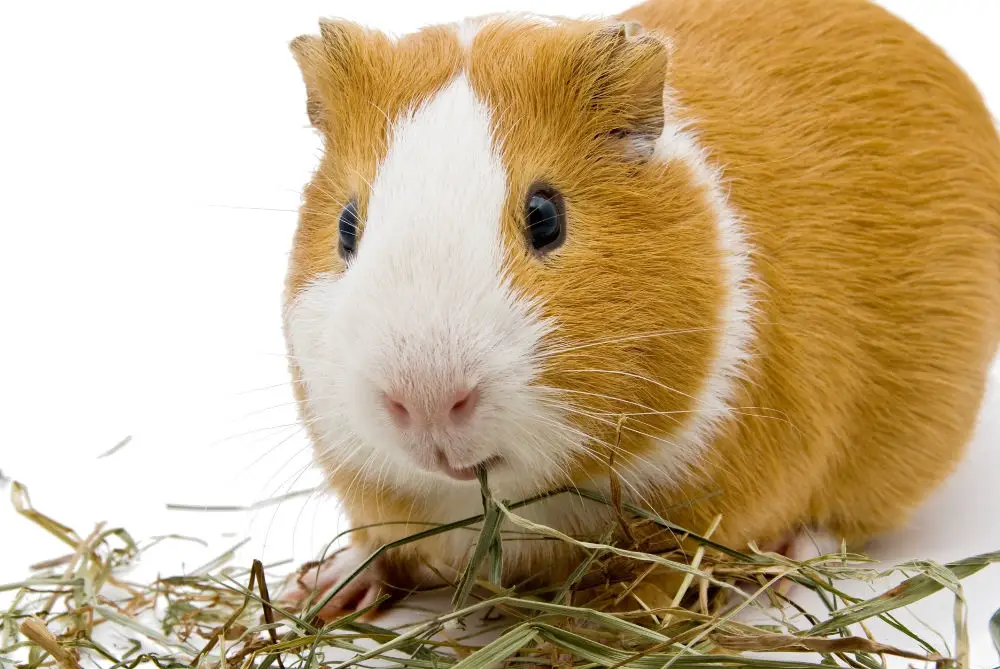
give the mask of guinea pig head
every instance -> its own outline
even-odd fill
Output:
[[[475,467],[486,467],[492,483],[527,494],[547,486],[578,483],[607,470],[611,459],[639,480],[675,475],[703,445],[726,400],[725,348],[741,344],[726,339],[725,314],[732,311],[732,278],[709,177],[682,128],[669,119],[663,97],[669,50],[665,41],[630,24],[490,16],[455,26],[437,26],[397,39],[345,22],[324,22],[319,36],[299,37],[292,46],[306,83],[309,118],[324,140],[323,158],[305,193],[288,276],[285,328],[299,399],[320,459],[333,478],[377,477],[401,486],[475,486]]]

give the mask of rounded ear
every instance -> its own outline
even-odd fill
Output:
[[[317,129],[327,131],[328,111],[336,102],[337,91],[342,88],[348,74],[350,60],[356,57],[363,31],[361,27],[347,21],[335,20],[321,20],[320,25],[320,36],[302,35],[292,40],[289,46],[302,74],[307,93],[307,111],[310,122]]]
[[[317,79],[317,68],[315,64],[318,59],[317,54],[321,48],[321,39],[308,35],[303,35],[294,39],[290,44],[290,48],[302,74],[306,90],[306,105],[308,117],[312,126],[322,130],[326,122],[324,106],[321,101]]]
[[[649,157],[652,153],[655,142],[662,132],[665,113],[664,91],[670,54],[670,46],[667,38],[646,30],[639,22],[628,21],[611,24],[592,33],[581,55],[586,67],[590,68],[591,103],[595,111],[607,115],[610,125],[606,131],[608,140],[621,144],[624,151],[637,157]]]

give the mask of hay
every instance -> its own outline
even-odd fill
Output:
[[[376,659],[384,666],[474,669],[497,666],[796,669],[838,666],[859,669],[882,669],[888,656],[952,667],[968,667],[968,644],[960,580],[1000,560],[1000,551],[944,565],[920,561],[895,567],[909,578],[872,599],[859,600],[837,589],[835,581],[876,579],[888,575],[862,556],[839,553],[799,563],[770,553],[733,551],[710,540],[715,524],[698,536],[648,512],[589,491],[563,490],[513,504],[493,498],[482,472],[483,513],[449,525],[434,526],[397,543],[409,543],[434,534],[479,527],[480,538],[454,593],[452,611],[403,629],[386,629],[360,620],[363,610],[324,624],[315,615],[337,591],[332,589],[302,612],[286,611],[272,601],[267,584],[280,578],[256,560],[248,570],[231,564],[236,547],[190,573],[138,585],[121,576],[155,543],[178,538],[160,537],[140,546],[124,529],[107,529],[100,523],[86,538],[33,508],[23,485],[11,481],[11,497],[18,512],[67,545],[67,554],[34,566],[28,580],[0,586],[0,592],[13,593],[12,603],[0,619],[0,663],[30,669],[45,667],[76,669],[96,663],[114,669],[153,665],[163,669],[198,667],[254,669],[370,666]],[[566,583],[545,591],[513,592],[498,585],[504,552],[500,529],[506,522],[539,539],[574,542],[587,556]],[[617,524],[601,539],[582,541],[528,521],[516,512],[548,496],[575,494],[612,506]],[[954,653],[943,651],[905,627],[893,613],[945,588],[955,592],[957,636]],[[827,619],[819,620],[800,609],[797,615],[772,616],[767,624],[751,625],[734,620],[747,607],[795,606],[774,586],[783,578],[815,591],[830,610]],[[639,602],[623,611],[637,582],[657,564],[686,573],[670,608],[650,609]],[[480,646],[465,633],[466,622],[491,612],[504,614],[503,631],[494,641]],[[879,619],[914,639],[921,652],[892,647],[871,637],[865,622]],[[651,547],[657,531],[687,537],[699,547],[691,555]],[[109,628],[131,641],[131,648],[119,656],[97,641],[96,631]],[[587,607],[571,605],[575,594],[585,589],[592,594]],[[628,547],[609,543],[611,535],[631,536]],[[352,657],[342,663],[327,660],[327,650]],[[991,623],[994,636],[1000,638],[1000,611]],[[776,659],[774,654],[792,654],[796,659]]]

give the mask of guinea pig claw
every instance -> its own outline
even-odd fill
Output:
[[[281,602],[294,609],[311,607],[323,599],[330,590],[351,576],[369,555],[364,550],[349,546],[323,562],[306,564],[286,592],[281,595]],[[320,619],[329,621],[348,613],[373,606],[382,593],[384,576],[380,561],[377,560],[344,585],[323,607],[317,615]],[[371,610],[361,617],[369,619],[377,614],[377,610]]]

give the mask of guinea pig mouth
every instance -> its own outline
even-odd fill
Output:
[[[503,461],[502,456],[492,456],[481,461],[471,466],[463,468],[454,468],[448,463],[446,457],[438,451],[437,464],[438,471],[455,480],[460,481],[471,481],[476,479],[476,469],[481,467],[487,470],[494,467]]]

